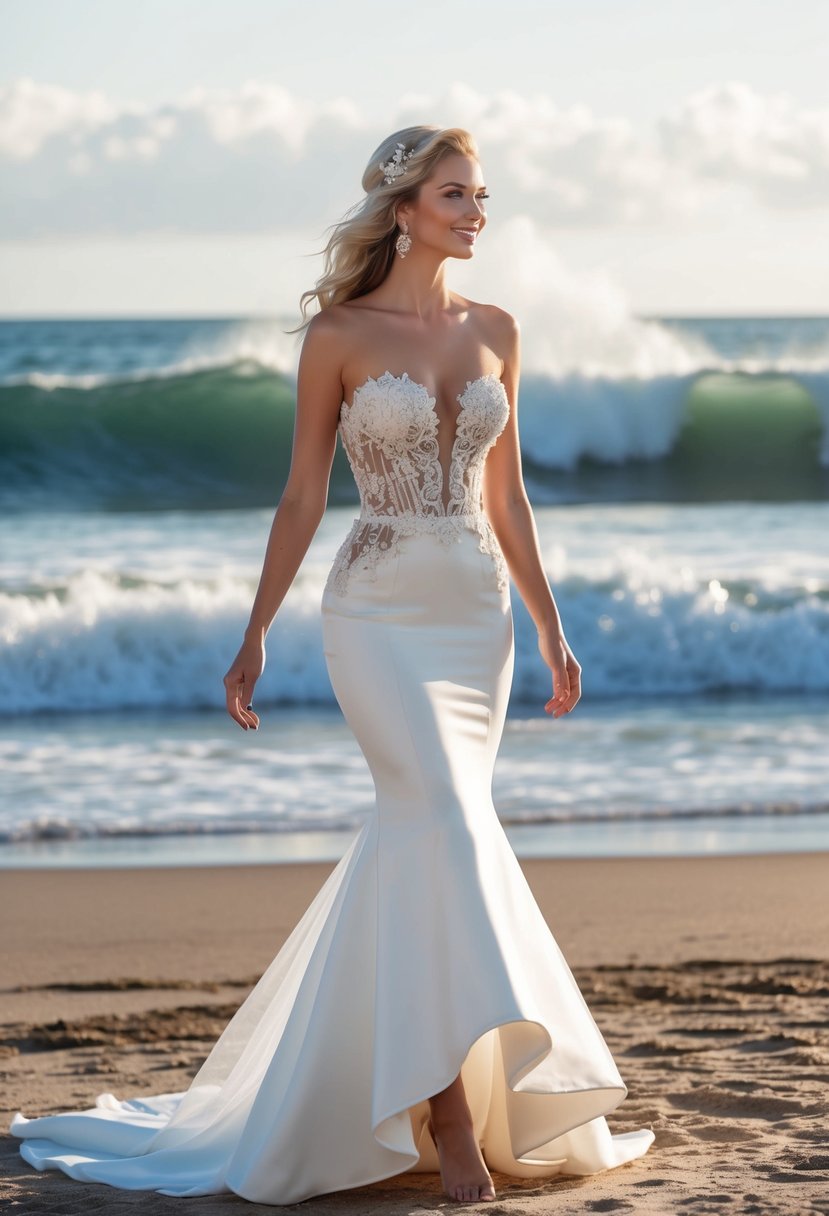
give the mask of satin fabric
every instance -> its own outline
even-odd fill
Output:
[[[495,812],[490,785],[511,685],[514,649],[509,589],[497,586],[492,556],[481,551],[474,531],[465,531],[449,546],[428,533],[405,537],[374,571],[353,572],[346,597],[327,589],[322,604],[325,654],[335,694],[369,764],[376,787],[376,807],[264,975],[225,1030],[187,1092],[122,1101],[104,1094],[92,1110],[12,1122],[24,1158],[39,1169],[57,1167],[74,1177],[182,1196],[230,1191],[259,1203],[286,1204],[410,1171],[439,1170],[438,1158],[426,1126],[429,1098],[462,1074],[478,1140],[490,1169],[521,1177],[593,1173],[639,1157],[654,1139],[649,1129],[612,1136],[604,1117],[624,1099],[626,1086],[524,878]]]

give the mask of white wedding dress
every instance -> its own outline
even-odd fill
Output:
[[[122,1100],[105,1093],[91,1110],[12,1121],[24,1158],[39,1169],[60,1168],[72,1177],[178,1196],[231,1192],[260,1203],[283,1205],[413,1170],[438,1170],[439,1162],[426,1125],[429,1097],[447,1086],[461,1070],[479,1144],[490,1169],[521,1177],[592,1173],[639,1157],[654,1140],[649,1129],[612,1136],[604,1117],[623,1100],[627,1089],[523,876],[492,805],[491,780],[512,678],[513,633],[506,565],[480,504],[484,457],[506,424],[509,408],[505,388],[494,373],[465,382],[451,444],[442,444],[435,400],[421,383],[388,372],[367,380],[341,408],[340,431],[361,494],[361,512],[334,561],[323,598],[324,649],[335,694],[372,770],[377,805],[272,963],[226,1028],[187,1091]]]

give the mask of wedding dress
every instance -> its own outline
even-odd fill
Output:
[[[341,409],[339,430],[361,494],[361,510],[332,565],[322,602],[325,656],[335,694],[370,766],[377,792],[374,810],[263,976],[227,1026],[187,1091],[123,1100],[104,1093],[91,1110],[12,1121],[24,1158],[39,1169],[60,1168],[73,1177],[179,1196],[231,1192],[260,1203],[282,1204],[440,1165],[427,1126],[428,1100],[461,1073],[476,1133],[489,1169],[520,1177],[589,1174],[642,1156],[654,1138],[649,1129],[612,1136],[604,1117],[624,1099],[626,1086],[523,876],[492,805],[491,780],[512,678],[513,631],[506,565],[480,501],[485,456],[505,426],[509,409],[505,387],[494,373],[469,381],[460,395],[453,442],[441,448],[436,401],[418,381],[386,372],[365,382]]]

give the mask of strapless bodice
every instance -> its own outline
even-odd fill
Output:
[[[499,587],[507,584],[506,566],[482,506],[482,479],[486,456],[505,426],[510,412],[505,386],[494,372],[466,381],[466,387],[456,398],[459,405],[446,480],[440,458],[439,427],[436,399],[425,386],[404,372],[398,376],[387,370],[378,377],[369,377],[354,390],[352,402],[341,404],[338,430],[360,494],[361,511],[339,551],[329,578],[329,586],[344,593],[350,572],[357,567],[372,571],[382,556],[394,549],[400,536],[430,530],[447,543],[457,538],[460,528],[471,528],[479,533],[482,549],[494,557]]]

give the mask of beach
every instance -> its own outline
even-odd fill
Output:
[[[300,1195],[411,1165],[395,1177],[286,1205],[314,1216],[412,1216],[457,1210],[432,1166],[425,1097],[447,1087],[469,1050],[468,1099],[490,1163],[532,1174],[541,1140],[575,1170],[641,1155],[596,1175],[531,1179],[496,1174],[492,1216],[829,1216],[829,248],[825,199],[829,160],[825,5],[682,5],[519,5],[440,8],[436,39],[421,15],[362,5],[201,4],[197,31],[176,6],[100,5],[84,24],[69,5],[40,6],[13,0],[4,9],[0,214],[0,605],[0,1216],[208,1216],[280,1211],[230,1194],[180,1198],[77,1181],[23,1161],[12,1118],[95,1110],[91,1169],[65,1149],[70,1171],[199,1191],[226,1180],[250,1196]],[[241,693],[259,728],[242,730],[225,703],[242,665]],[[261,659],[243,641],[266,616]],[[409,1110],[421,1137],[408,1152]]]
[[[539,336],[527,333],[521,394],[523,455],[545,568],[584,679],[578,712],[555,722],[542,713],[551,684],[528,612],[514,594],[515,680],[493,784],[494,807],[630,1091],[608,1120],[613,1132],[652,1127],[656,1142],[644,1158],[605,1174],[532,1183],[495,1175],[498,1199],[486,1209],[514,1216],[624,1211],[665,1216],[828,1213],[829,949],[829,807],[825,740],[829,719],[829,451],[826,447],[828,319],[663,320],[635,321],[628,355],[585,371],[575,348],[551,365]],[[332,695],[320,633],[320,600],[331,563],[356,511],[352,474],[338,451],[325,516],[267,638],[268,663],[254,694],[263,729],[243,734],[226,716],[221,678],[243,635],[291,445],[296,350],[282,343],[278,321],[182,320],[12,322],[0,325],[0,531],[0,691],[0,906],[6,927],[0,1051],[4,1128],[17,1109],[29,1116],[90,1107],[101,1092],[127,1098],[184,1090],[230,1018],[274,956],[374,805],[370,771]],[[9,1135],[3,1136],[0,1207],[33,1215],[249,1213],[253,1206],[232,1195],[184,1200],[89,1185],[29,1168]],[[454,1209],[435,1174],[412,1174],[304,1202],[303,1212],[400,1215]]]
[[[829,1072],[829,903],[825,896],[829,857],[823,852],[746,856],[521,860],[525,875],[629,1087],[628,1098],[607,1117],[613,1132],[652,1127],[657,1140],[644,1159],[593,1177],[526,1182],[495,1175],[497,1198],[487,1211],[534,1216],[591,1212],[804,1214],[829,1212],[829,1155],[826,1148]],[[6,871],[0,888],[0,912],[7,927],[0,1052],[4,1129],[17,1109],[30,1116],[91,1106],[102,1091],[124,1098],[185,1089],[219,1032],[271,960],[333,867],[327,863],[234,866]],[[4,1134],[0,1196],[14,1212],[77,1214],[248,1212],[258,1207],[231,1195],[184,1201],[145,1192],[127,1193],[34,1171],[18,1156],[18,1140]],[[297,1209],[315,1213],[379,1213],[395,1216],[454,1208],[435,1174],[399,1174],[395,1179],[306,1201]]]
[[[824,202],[829,160],[825,4],[788,5],[759,19],[756,5],[617,6],[441,7],[438,30],[369,5],[201,5],[197,33],[176,6],[103,5],[82,25],[68,5],[51,5],[48,38],[36,3],[7,4],[0,106],[0,214],[0,631],[0,1216],[183,1216],[280,1211],[230,1194],[180,1198],[77,1181],[23,1161],[11,1119],[93,1110],[96,1175],[199,1191],[226,1179],[251,1196],[300,1195],[434,1157],[421,1115],[470,1050],[468,1098],[490,1163],[531,1173],[538,1139],[574,1170],[642,1154],[598,1175],[528,1179],[496,1174],[492,1216],[829,1216],[829,260]],[[436,1173],[408,1172],[287,1206],[311,1214],[410,1216],[457,1210]],[[242,665],[241,693],[259,728],[240,730],[225,701]],[[261,659],[243,641],[266,616]],[[408,1109],[423,1136],[408,1153]],[[104,1124],[123,1101],[126,1128]],[[427,61],[427,88],[407,84]]]

